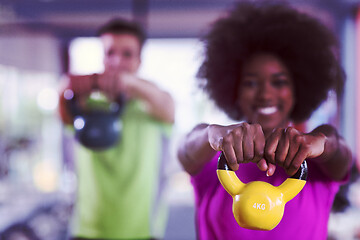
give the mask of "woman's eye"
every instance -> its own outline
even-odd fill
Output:
[[[242,86],[245,87],[250,87],[248,88],[256,87],[257,85],[257,81],[255,80],[246,79],[242,81]]]
[[[272,85],[275,87],[282,87],[287,86],[289,85],[289,81],[285,79],[276,79],[272,81]]]

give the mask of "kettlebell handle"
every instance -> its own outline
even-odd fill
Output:
[[[305,185],[307,176],[307,164],[304,160],[298,171],[292,176],[286,179],[282,184],[277,187],[263,181],[255,181],[247,183],[242,183],[233,170],[227,164],[224,154],[222,152],[218,160],[217,175],[221,184],[224,188],[233,198],[233,214],[240,227],[257,230],[270,230],[276,227],[281,220],[284,213],[285,204],[292,199],[302,190]]]
[[[298,179],[301,180],[306,180],[307,178],[308,172],[307,163],[305,159],[301,165],[297,172],[292,176],[290,178]],[[219,156],[217,168],[218,170],[222,170],[233,171],[227,163],[225,156],[223,152],[221,152],[220,156]]]
[[[73,117],[80,115],[83,115],[84,111],[79,105],[77,101],[77,97],[73,90],[67,88],[64,92],[64,97],[67,101],[66,102],[66,106],[70,113]],[[123,94],[119,94],[114,101],[117,105],[112,109],[113,113],[117,116],[121,115],[123,110],[123,106],[125,105],[126,100]],[[97,86],[93,86],[93,90],[97,90]]]

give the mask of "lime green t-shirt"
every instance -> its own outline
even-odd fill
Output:
[[[73,220],[72,236],[90,238],[113,239],[155,238],[163,236],[166,221],[167,210],[162,193],[164,181],[162,169],[167,156],[166,152],[168,149],[166,145],[170,137],[171,125],[162,123],[152,118],[144,112],[140,101],[129,101],[121,118],[122,126],[122,135],[116,146],[104,151],[93,151],[80,146],[77,149],[76,165],[78,180],[78,191]]]

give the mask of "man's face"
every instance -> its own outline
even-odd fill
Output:
[[[104,62],[105,72],[120,73],[124,72],[131,73],[136,73],[140,65],[140,52],[141,50],[140,43],[137,37],[131,34],[126,34],[128,33],[120,34],[106,33],[100,36],[100,38],[104,47]]]

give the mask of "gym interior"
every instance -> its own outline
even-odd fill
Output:
[[[231,0],[122,0],[1,0],[0,6],[0,232],[3,236],[10,231],[28,238],[0,238],[5,239],[36,239],[57,240],[66,239],[69,234],[69,226],[77,185],[72,145],[75,140],[72,131],[62,125],[58,112],[60,80],[65,73],[78,74],[89,74],[102,71],[103,52],[95,31],[101,24],[113,17],[121,17],[138,20],[147,32],[148,38],[142,53],[142,64],[139,73],[170,93],[174,98],[176,106],[176,115],[166,172],[168,181],[166,195],[170,210],[164,240],[196,239],[194,213],[194,197],[189,175],[181,168],[176,155],[176,147],[182,136],[200,122],[223,123],[234,123],[200,92],[195,80],[197,72],[203,58],[203,46],[201,38],[215,20],[237,1]],[[347,77],[344,96],[341,103],[337,102],[337,97],[330,94],[326,103],[317,110],[306,124],[307,129],[326,122],[335,124],[350,146],[356,160],[350,182],[341,194],[329,220],[329,239],[360,239],[360,181],[358,177],[360,168],[360,127],[358,127],[360,114],[360,72],[358,67],[360,60],[360,14],[360,0],[288,0],[295,6],[303,11],[314,14],[326,23],[338,36],[341,46],[340,58]]]

